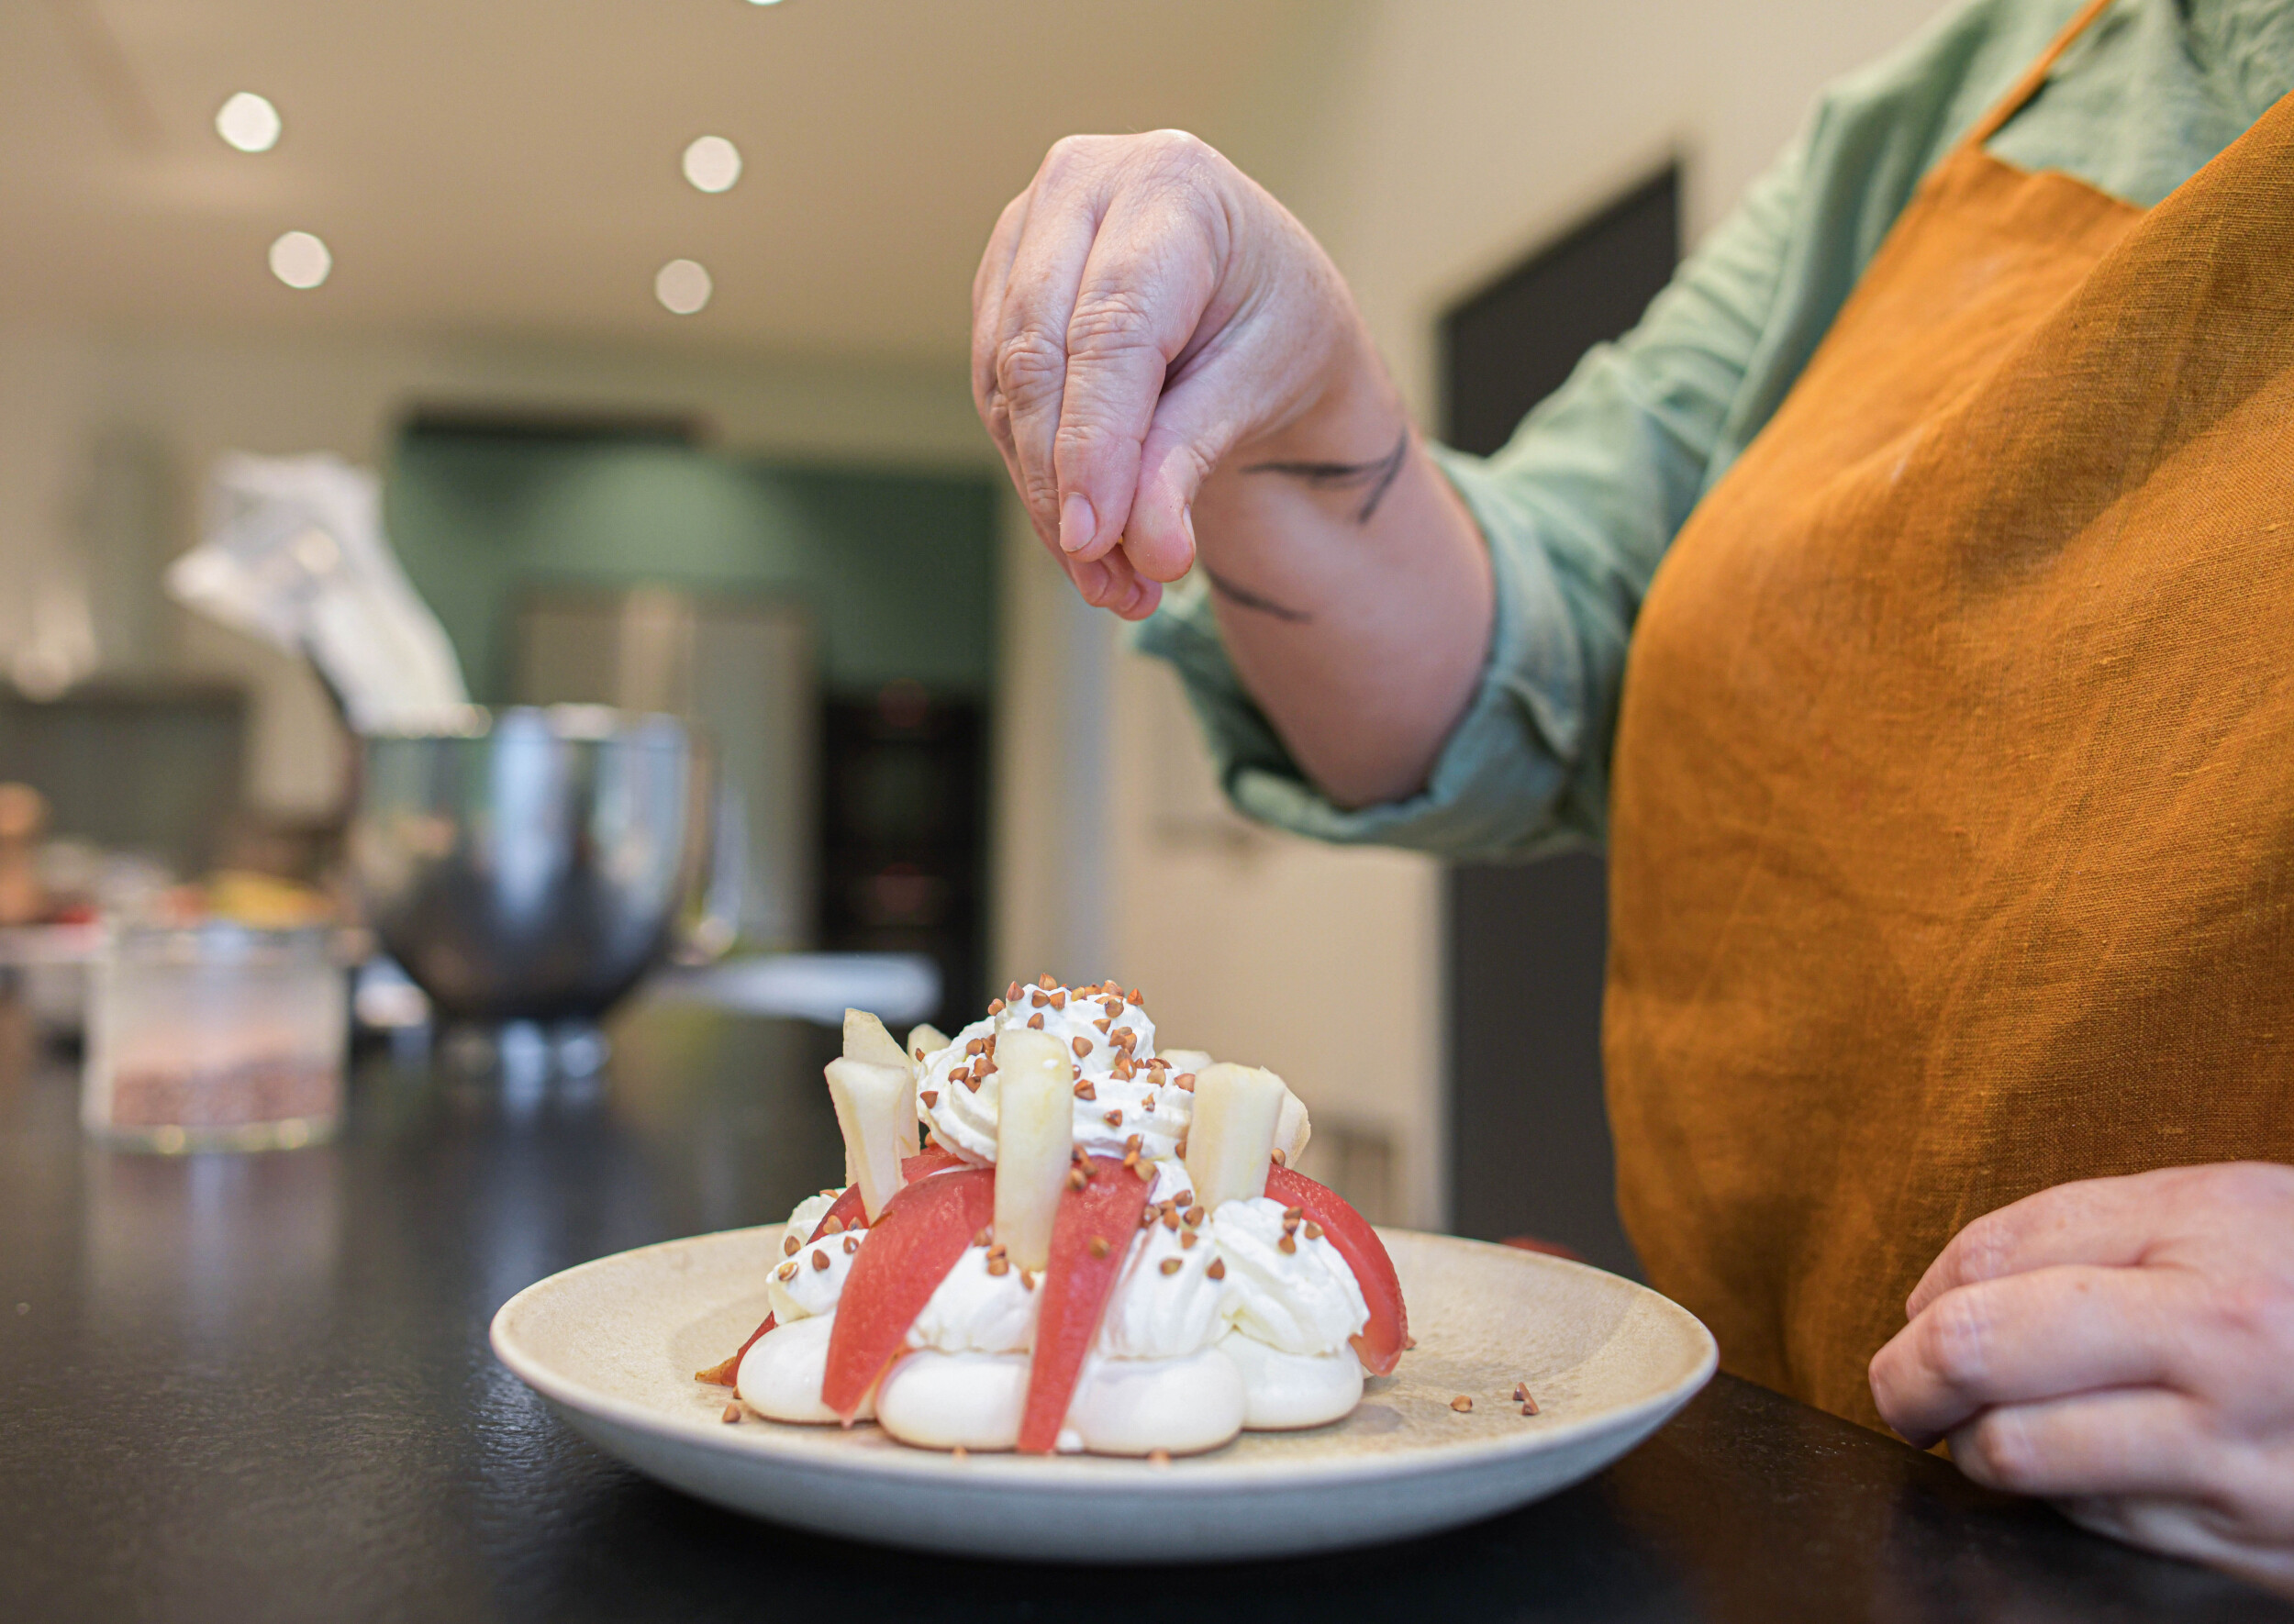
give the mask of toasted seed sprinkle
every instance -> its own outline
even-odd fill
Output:
[[[1052,1007],[1055,1009],[1063,1009],[1067,1000],[1067,992],[1063,989],[1052,991],[1049,1000]]]
[[[1019,984],[1014,981],[1009,985],[1005,996],[1008,1004],[1017,1002],[1021,995],[1021,989]]]
[[[1319,1240],[1323,1238],[1324,1232],[1321,1227],[1316,1221],[1308,1220],[1305,1226],[1305,1232],[1308,1240]]]
[[[722,1422],[728,1424],[737,1424],[741,1418],[741,1411],[739,1404],[735,1402],[727,1405],[720,1418]]]
[[[963,1446],[958,1445],[953,1447],[951,1452],[951,1459],[960,1463],[968,1460],[970,1452]]]
[[[1041,1013],[1037,1013],[1030,1018],[1027,1024],[1030,1029],[1041,1030],[1044,1026],[1044,1016]]]
[[[1286,1233],[1291,1233],[1296,1231],[1302,1222],[1301,1218],[1294,1214],[1286,1216],[1282,1221],[1282,1225]]]
[[[999,1240],[991,1240],[986,1249],[989,1256],[997,1256],[1007,1255],[1008,1248],[1005,1243]]]
[[[1008,1274],[1010,1267],[1008,1258],[1002,1256],[991,1255],[986,1262],[986,1271],[990,1276],[1000,1277]]]
[[[1095,1029],[1103,1034],[1107,1033],[1109,1029],[1111,1023],[1108,1018],[1103,1018],[1092,1023]]]
[[[1304,1215],[1303,1206],[1290,1206],[1284,1209],[1283,1216],[1286,1220],[1295,1220],[1302,1218]]]
[[[914,1048],[913,1051],[913,1059],[920,1063],[926,1058],[924,1050],[920,1045]]]
[[[1223,1259],[1214,1259],[1206,1271],[1206,1277],[1214,1280],[1222,1280],[1226,1274]]]
[[[1119,1107],[1104,1112],[1103,1119],[1110,1126],[1119,1126],[1122,1120],[1122,1113]]]
[[[919,1098],[927,1109],[936,1108],[939,1099],[939,1095],[937,1091],[926,1090],[919,1093]]]
[[[1274,1163],[1278,1166],[1286,1165],[1286,1153],[1282,1148],[1277,1147],[1273,1150],[1271,1157]]]
[[[1002,1013],[1006,1007],[1006,1001],[1000,998],[995,998],[990,1001],[988,1007],[988,1014],[995,1015]]]
[[[1143,998],[1139,989],[1133,988],[1126,996],[1128,1004],[1143,1008]]]
[[[832,1198],[837,1197],[841,1192],[835,1188],[823,1188],[817,1193],[821,1196]]]
[[[784,1256],[793,1256],[802,1244],[796,1235],[790,1233],[784,1237]]]
[[[1192,1073],[1184,1073],[1177,1075],[1173,1081],[1175,1086],[1187,1093],[1194,1093],[1196,1086],[1196,1074]]]
[[[1141,1150],[1143,1140],[1142,1136],[1139,1134],[1132,1134],[1126,1138],[1124,1144],[1127,1151],[1135,1151]]]
[[[1049,973],[1040,975],[1037,985],[1048,993],[1057,984]]]
[[[962,1080],[966,1089],[971,1092],[977,1093],[982,1080],[982,1076],[964,1075]]]
[[[1159,1448],[1150,1451],[1146,1458],[1150,1465],[1159,1467],[1169,1467],[1172,1458],[1168,1451]]]
[[[1067,1180],[1069,1188],[1079,1191],[1085,1188],[1087,1181],[1086,1175],[1081,1167],[1071,1168]]]
[[[825,1218],[820,1227],[820,1232],[825,1235],[840,1233],[844,1227],[841,1221],[833,1216]]]
[[[1031,1291],[1035,1289],[1036,1276],[1031,1271],[1022,1270],[1020,1274],[1020,1279],[1024,1290]]]
[[[1152,1114],[1155,1108],[1155,1100],[1152,1096],[1145,1098],[1141,1103],[1141,1107],[1142,1114]]]
[[[992,1240],[992,1233],[990,1229],[984,1227],[975,1232],[972,1244],[978,1247],[986,1247]]]
[[[1157,1071],[1167,1070],[1171,1063],[1162,1056],[1151,1057],[1144,1062],[1149,1068]]]
[[[1418,1344],[1415,1338],[1410,1336],[1406,1333],[1403,1344],[1404,1351],[1413,1350]]]
[[[1141,1173],[1138,1151],[1126,1152],[1121,1164],[1125,1169],[1136,1174]],[[1147,1227],[1152,1220],[1150,1217],[1143,1215],[1141,1228]]]
[[[1154,1210],[1151,1207],[1142,1208],[1140,1229],[1151,1229],[1153,1225],[1155,1218]]]
[[[1191,1250],[1198,1241],[1200,1238],[1198,1231],[1189,1229],[1180,1230],[1179,1241],[1183,1251]]]
[[[1205,1209],[1199,1205],[1190,1205],[1185,1212],[1184,1221],[1190,1228],[1200,1226],[1206,1216]]]
[[[811,1253],[811,1264],[815,1271],[826,1271],[830,1265],[830,1258],[826,1252],[817,1250]]]
[[[1096,1086],[1088,1079],[1078,1082],[1075,1086],[1073,1092],[1075,1097],[1086,1100],[1097,1100]]]
[[[1093,1236],[1089,1241],[1086,1250],[1093,1258],[1099,1259],[1107,1257],[1111,1249],[1108,1241],[1104,1237]]]
[[[1183,1211],[1195,1205],[1193,1192],[1189,1190],[1182,1190],[1173,1200],[1172,1205]]]
[[[1176,1230],[1180,1226],[1179,1215],[1167,1203],[1159,1215],[1165,1229]]]
[[[1134,1074],[1135,1068],[1127,1054],[1119,1054],[1112,1068],[1112,1073],[1118,1080],[1130,1080]]]
[[[797,1271],[797,1264],[793,1261],[784,1264],[776,1272],[778,1278],[785,1282],[793,1278]]]
[[[1474,1402],[1471,1396],[1461,1395],[1453,1398],[1449,1407],[1453,1410],[1462,1413],[1470,1412],[1474,1407]]]
[[[1521,1414],[1528,1416],[1535,1416],[1541,1413],[1540,1408],[1535,1399],[1524,1389],[1521,1394]]]
[[[1103,1000],[1101,1006],[1109,1020],[1119,1018],[1124,1012],[1124,1007],[1119,997],[1108,996]]]
[[[1087,1055],[1094,1046],[1091,1040],[1082,1036],[1078,1035],[1070,1041],[1073,1051],[1078,1058]]]
[[[856,1253],[861,1241],[856,1235],[847,1233],[843,1240],[843,1251],[847,1256]]]
[[[1295,1236],[1286,1232],[1278,1241],[1278,1250],[1286,1254],[1295,1254],[1297,1249]]]
[[[1181,1137],[1175,1142],[1175,1154],[1183,1159],[1187,1155],[1188,1141],[1186,1137]]]

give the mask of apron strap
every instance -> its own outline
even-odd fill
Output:
[[[2038,93],[2059,57],[2110,4],[2113,0],[2088,0],[2072,20],[1994,107],[1971,130],[1963,143],[1969,148],[1979,147],[1995,134]]]

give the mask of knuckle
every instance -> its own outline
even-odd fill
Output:
[[[999,393],[1008,400],[1012,410],[1024,412],[1058,392],[1064,375],[1066,349],[1060,339],[1041,326],[1024,325],[1003,336],[995,347],[993,364],[995,381]]]
[[[1977,1481],[2009,1493],[2035,1493],[2041,1485],[2042,1454],[2028,1425],[2011,1411],[1992,1411],[1965,1429],[1953,1445],[1954,1459]]]
[[[1963,1391],[1982,1383],[1988,1367],[1989,1329],[1988,1318],[1973,1292],[1951,1293],[1929,1307],[1921,1349],[1925,1361],[1943,1381]]]
[[[1066,329],[1068,353],[1097,357],[1153,347],[1152,319],[1146,305],[1132,287],[1111,287],[1089,291],[1079,298]]]

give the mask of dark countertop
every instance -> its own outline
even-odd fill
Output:
[[[580,1442],[491,1357],[484,1336],[494,1308],[526,1284],[580,1261],[673,1236],[774,1220],[841,1165],[820,1073],[832,1034],[656,1005],[618,1022],[612,1080],[588,1088],[511,1089],[377,1056],[362,1061],[340,1143],[269,1156],[162,1158],[106,1151],[80,1137],[72,1072],[0,1039],[0,1619],[765,1619],[1063,1617],[1091,1607],[1102,1620],[1476,1619],[2294,1620],[2294,1607],[2206,1571],[2142,1556],[2077,1530],[2045,1508],[1978,1491],[1939,1460],[1724,1376],[1673,1424],[1607,1474],[1538,1506],[1447,1535],[1331,1558],[1210,1569],[1107,1571],[949,1563],[774,1529],[662,1489]]]

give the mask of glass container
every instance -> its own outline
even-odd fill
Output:
[[[341,1114],[349,1030],[348,979],[325,929],[264,929],[216,922],[184,928],[140,927],[120,929],[95,967],[87,1029],[82,1120],[90,1133],[132,1147],[164,1152],[294,1148],[330,1136]]]

